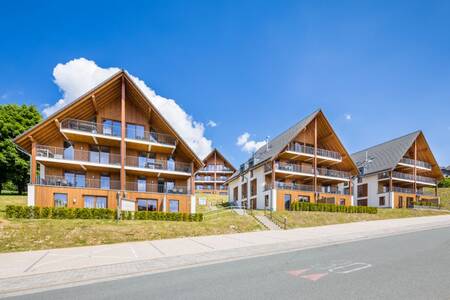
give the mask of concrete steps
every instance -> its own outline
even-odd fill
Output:
[[[270,230],[281,230],[281,228],[276,224],[270,220],[270,219],[263,215],[255,215],[254,217],[256,218],[259,223],[260,223],[265,227]]]

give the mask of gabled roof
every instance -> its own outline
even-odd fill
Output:
[[[134,82],[131,78],[124,70],[120,70],[81,96],[57,111],[41,122],[37,124],[20,135],[13,140],[19,147],[23,148],[28,152],[27,150],[30,146],[29,137],[40,130],[39,129],[45,126],[49,126],[61,117],[64,118],[69,111],[73,111],[77,108],[82,107],[81,111],[85,111],[86,103],[90,103],[93,95],[100,91],[104,91],[109,88],[116,88],[116,83],[123,79],[129,85],[131,89],[134,89],[133,93],[143,99],[146,104],[150,107],[155,115],[162,120],[169,130],[180,142],[180,143],[190,155],[198,167],[203,166],[203,162],[165,118]]]
[[[364,166],[364,174],[366,175],[385,171],[393,170],[411,147],[413,146],[414,141],[420,138],[426,145],[427,143],[422,131],[419,130],[400,137],[374,146],[355,153],[351,155],[352,158],[358,166]],[[438,177],[442,177],[442,173],[439,169],[436,161],[430,150],[432,163],[433,172],[435,172]],[[370,161],[365,166],[363,165],[367,158]],[[428,144],[426,149],[429,149]]]
[[[236,169],[225,157],[217,148],[215,148],[203,159],[203,163],[206,164],[207,160],[215,153],[223,159],[225,163],[226,163],[230,166],[233,171],[236,171]]]

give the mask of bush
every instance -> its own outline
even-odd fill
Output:
[[[378,209],[374,207],[360,206],[347,206],[331,204],[323,204],[304,202],[300,202],[296,201],[291,204],[290,210],[295,211],[312,211],[331,212],[354,213],[363,213],[376,214]]]
[[[80,208],[50,207],[22,206],[14,205],[6,205],[6,218],[27,219],[116,219],[117,214],[117,210],[102,208]],[[175,213],[148,211],[141,211],[135,212],[123,211],[121,217],[123,220],[154,220],[177,221],[199,222],[203,220],[203,214]]]

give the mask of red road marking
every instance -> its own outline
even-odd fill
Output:
[[[327,273],[314,273],[316,274],[311,274],[302,276],[300,277],[311,281],[316,281],[322,278],[327,275],[329,274]]]
[[[310,270],[311,269],[301,269],[297,270],[293,270],[288,272],[289,275],[297,277],[302,274]]]

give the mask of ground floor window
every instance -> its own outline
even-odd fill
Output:
[[[398,201],[398,207],[401,208],[403,207],[403,197],[401,196],[399,196]]]
[[[345,206],[345,199],[340,199],[339,201],[339,205],[344,206]]]
[[[269,195],[265,195],[265,207],[268,208],[269,206]]]
[[[107,208],[107,197],[101,196],[93,196],[88,195],[84,196],[84,207],[87,208]]]
[[[140,211],[156,211],[157,209],[157,200],[155,199],[137,199],[137,210]]]
[[[179,210],[179,201],[177,200],[169,200],[169,211],[172,212],[178,212]]]
[[[310,202],[310,196],[300,195],[298,197],[298,201],[301,202]]]
[[[385,204],[385,197],[383,196],[381,197],[379,197],[379,206],[384,206]]]
[[[54,196],[54,206],[57,207],[67,207],[68,205],[68,198],[67,194],[61,193],[55,193]]]
[[[286,210],[290,209],[291,201],[291,195],[289,194],[285,194],[284,197],[284,207]]]
[[[357,206],[368,206],[368,202],[367,199],[360,199],[362,200],[357,200]]]

